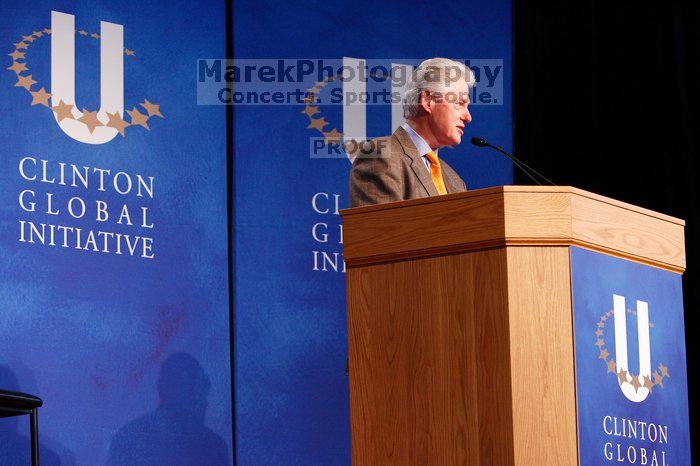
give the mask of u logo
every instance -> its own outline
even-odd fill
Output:
[[[351,140],[363,141],[367,139],[367,127],[366,104],[359,101],[351,103],[343,103],[343,135],[345,143]],[[358,72],[351,80],[343,79],[343,96],[353,95],[360,96],[366,93],[367,82],[360,80]],[[391,103],[391,134],[405,122],[402,102]],[[366,60],[347,57],[343,57],[343,69],[367,69]],[[402,71],[403,76],[410,76],[413,70],[413,66],[404,64],[391,63],[392,72]],[[391,95],[403,95],[405,83],[399,86],[395,80],[391,78]],[[348,157],[351,163],[353,161]]]
[[[65,118],[60,120],[56,115],[56,121],[65,134],[78,141],[90,144],[103,144],[109,142],[119,133],[114,127],[100,126],[94,127],[92,131],[85,125],[76,120],[84,115],[79,110],[75,98],[75,19],[73,15],[52,11],[51,24],[51,100],[53,107],[61,103],[73,105],[73,119]],[[123,26],[102,21],[100,33],[100,94],[101,102],[97,117],[103,124],[108,121],[107,113],[124,115],[124,79]]]
[[[647,398],[650,392],[645,380],[651,380],[651,355],[650,346],[648,302],[637,301],[637,321],[639,353],[639,370],[635,376],[629,371],[628,358],[625,297],[613,294],[614,306],[615,344],[616,366],[620,387],[624,395],[633,402],[642,402]]]

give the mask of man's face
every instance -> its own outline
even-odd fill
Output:
[[[431,111],[428,118],[428,123],[432,132],[440,147],[456,145],[460,143],[465,125],[471,122],[472,118],[468,110],[469,98],[467,82],[461,79],[459,81],[450,83],[445,93],[433,93],[431,96]]]

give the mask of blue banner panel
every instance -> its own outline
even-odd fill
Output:
[[[571,248],[572,291],[573,295],[580,465],[584,466],[617,465],[680,466],[691,465],[681,275],[577,248]]]
[[[157,465],[232,464],[231,394],[227,272],[225,108],[196,106],[196,65],[198,58],[225,54],[224,2],[176,2],[36,1],[4,0],[0,6],[0,45],[3,67],[0,73],[0,139],[3,145],[0,168],[0,388],[30,392],[44,399],[40,416],[41,462],[45,465]],[[28,430],[25,418],[0,418],[0,465],[29,464]]]
[[[404,119],[400,108],[381,99],[400,87],[402,73],[426,58],[445,57],[468,62],[479,76],[471,110],[474,122],[467,127],[462,144],[454,149],[442,149],[439,154],[464,178],[470,189],[512,183],[512,167],[506,159],[471,146],[468,141],[474,134],[512,148],[512,117],[511,2],[478,0],[462,5],[440,0],[427,5],[387,1],[282,2],[239,0],[234,2],[234,63],[240,66],[233,80],[233,94],[221,91],[235,102],[234,148],[235,360],[235,404],[237,457],[240,465],[346,465],[350,463],[349,392],[345,369],[347,353],[344,264],[342,254],[342,228],[338,210],[348,206],[348,178],[351,164],[338,141],[350,142],[390,134]],[[200,103],[217,103],[216,62],[210,61],[200,65],[210,71],[202,76]],[[295,88],[301,89],[301,102],[292,94]],[[337,98],[341,96],[358,98],[352,102]],[[338,69],[344,67],[343,79],[338,78]],[[265,103],[278,96],[278,103]]]

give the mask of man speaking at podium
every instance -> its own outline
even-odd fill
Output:
[[[403,109],[406,122],[391,135],[365,143],[370,149],[367,153],[359,152],[353,163],[350,175],[350,206],[355,207],[466,191],[466,184],[453,169],[438,157],[439,148],[458,145],[463,137],[464,128],[472,119],[468,109],[470,88],[475,84],[474,74],[464,64],[444,58],[434,58],[422,62],[413,72],[403,97]]]

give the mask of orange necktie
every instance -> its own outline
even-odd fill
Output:
[[[431,151],[426,154],[426,156],[430,162],[430,171],[431,177],[436,188],[439,194],[442,195],[447,194],[443,179],[439,160],[436,154]]]

